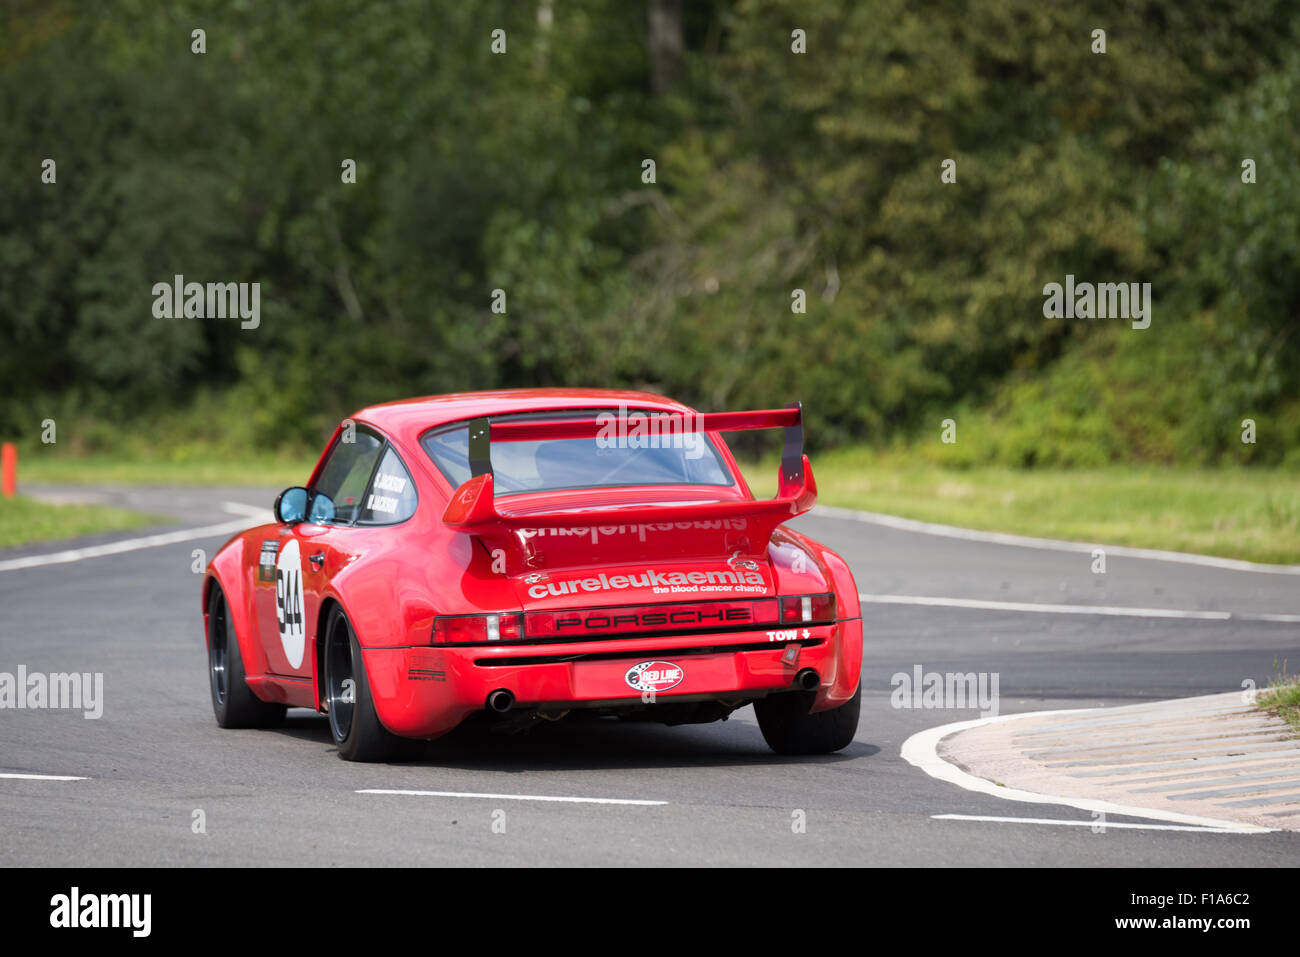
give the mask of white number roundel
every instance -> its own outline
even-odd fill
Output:
[[[302,664],[305,648],[305,630],[304,623],[302,569],[299,542],[291,537],[280,551],[276,564],[276,609],[281,643],[289,665],[296,669]]]

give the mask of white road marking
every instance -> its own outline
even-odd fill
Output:
[[[1300,575],[1300,565],[1265,564],[1190,553],[1052,539],[982,531],[914,520],[879,513],[818,505],[811,514],[873,524],[905,531],[951,538],[1029,548],[1086,553],[1098,548],[1104,548],[1108,555],[1203,566],[1238,571],[1274,574]]]
[[[258,506],[253,506],[238,502],[228,501],[222,501],[222,509],[228,512],[254,518],[260,523],[264,523],[272,521],[274,517],[271,510]]]
[[[261,523],[272,519],[268,510],[226,501],[222,506],[225,511],[240,514],[244,517],[222,523],[121,540],[99,545],[0,561],[0,571],[6,571],[74,562],[148,548],[161,546],[243,531],[255,524],[249,520],[255,518]]]
[[[1149,824],[1125,822],[1113,822],[1036,818],[1008,817],[954,814],[937,814],[930,817],[936,820],[962,820],[1001,823],[1036,824],[1098,828],[1102,831],[1113,829],[1132,829],[1236,834],[1242,831],[1208,827],[1162,824]]]
[[[84,777],[52,775],[48,775],[27,773],[0,773],[0,779],[40,780],[63,781],[73,781],[88,780]]]
[[[1039,603],[929,596],[859,594],[860,600],[867,603],[917,605],[1036,613],[1226,621],[1230,620],[1287,623],[1300,623],[1300,614],[1255,614],[1228,612],[1116,606]]]
[[[997,785],[993,782],[973,775],[946,761],[937,754],[937,746],[942,739],[963,730],[997,722],[1027,718],[1075,714],[1094,709],[1069,709],[1065,710],[1031,712],[961,721],[927,729],[912,735],[903,743],[900,753],[904,759],[933,777],[969,790],[1003,799],[1035,804],[1059,804],[1083,810],[1244,833],[1267,833],[1274,829],[1207,817],[1124,805],[1104,800],[1041,794]]]
[[[539,801],[620,805],[659,806],[669,804],[665,801],[628,799],[507,794],[391,789],[360,789],[355,793],[364,794],[375,794],[486,799],[505,800]]]

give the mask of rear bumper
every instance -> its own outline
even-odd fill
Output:
[[[435,737],[448,732],[475,711],[484,710],[487,695],[498,688],[511,691],[519,708],[561,708],[637,706],[649,702],[649,696],[628,684],[625,677],[632,665],[649,660],[668,661],[682,669],[682,680],[671,689],[656,692],[653,701],[664,703],[680,700],[732,700],[794,689],[795,674],[811,667],[820,677],[813,711],[833,708],[848,700],[857,689],[861,659],[861,619],[852,619],[797,631],[797,637],[772,640],[766,631],[543,644],[410,647],[363,649],[366,671],[379,719],[393,733],[413,737]],[[791,645],[800,646],[793,663],[785,654]]]

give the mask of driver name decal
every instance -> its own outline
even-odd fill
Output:
[[[379,473],[374,480],[372,493],[368,496],[367,507],[370,511],[392,514],[397,512],[399,505],[399,497],[404,491],[408,480],[404,477]],[[375,494],[382,492],[390,492],[394,495],[387,495]]]

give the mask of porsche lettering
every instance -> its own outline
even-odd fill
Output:
[[[659,626],[718,624],[741,624],[753,621],[752,611],[746,607],[720,608],[712,611],[707,609],[616,614],[560,615],[556,617],[556,631],[579,629],[589,630],[615,630],[621,628],[645,628]]]

